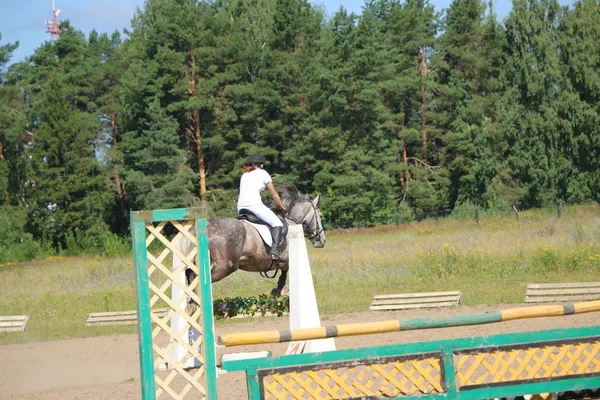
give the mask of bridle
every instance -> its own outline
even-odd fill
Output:
[[[299,221],[291,215],[291,210],[286,217],[297,224],[303,225],[304,236],[313,242],[323,233],[324,229],[317,218],[319,209],[312,201],[308,201],[311,205],[313,213],[311,218],[308,224],[304,225],[304,224],[308,217],[308,212],[301,221]],[[310,228],[313,224],[314,222],[315,229],[311,231]]]
[[[308,201],[311,205],[313,213],[309,222],[305,227],[304,223],[308,217],[309,212],[304,216],[302,220],[300,221],[291,215],[291,211],[295,208],[295,205],[287,212],[284,218],[288,219],[294,222],[294,223],[302,225],[303,229],[304,236],[314,243],[318,237],[320,243],[320,235],[323,233],[324,229],[317,218],[319,209],[312,201]],[[273,275],[269,277],[268,273],[275,268],[276,261],[272,260],[267,270],[260,272],[261,276],[268,278],[273,278],[277,275],[277,270],[275,270]],[[309,227],[312,226],[314,221],[315,228],[312,232]]]

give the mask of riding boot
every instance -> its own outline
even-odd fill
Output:
[[[273,241],[271,248],[270,255],[271,260],[278,260],[280,256],[280,248],[279,248],[281,241],[282,231],[282,227],[273,227],[272,233],[272,237]]]

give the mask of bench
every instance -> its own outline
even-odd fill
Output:
[[[584,301],[600,299],[600,282],[581,282],[579,283],[556,283],[534,284],[528,284],[525,299],[525,303],[548,303],[563,302]]]
[[[0,332],[24,332],[28,321],[28,316],[24,315],[20,315],[18,316],[0,316]]]
[[[461,295],[461,291],[449,291],[445,292],[432,292],[385,295],[375,295],[369,310],[399,310],[425,308],[452,307],[459,306]]]
[[[137,310],[132,310],[130,311],[110,312],[90,313],[86,322],[86,326],[90,327],[93,326],[127,325],[135,325],[137,322]],[[152,313],[162,318],[166,315],[168,308],[163,308],[159,309],[153,309]]]

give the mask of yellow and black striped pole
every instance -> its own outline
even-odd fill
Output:
[[[600,311],[600,300],[580,303],[572,303],[560,305],[534,306],[502,310],[483,314],[430,318],[416,318],[401,320],[392,320],[368,323],[345,324],[315,328],[288,330],[251,332],[227,334],[219,336],[217,340],[218,345],[232,346],[300,341],[349,336],[394,332],[399,331],[484,324],[520,319],[544,317],[560,316]]]

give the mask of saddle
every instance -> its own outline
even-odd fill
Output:
[[[270,247],[269,244],[272,243],[272,227],[268,224],[262,220],[251,211],[247,209],[240,209],[238,213],[237,219],[248,222],[248,223],[267,227],[271,237],[271,240],[267,241],[258,226],[254,226],[261,235],[266,244]],[[278,218],[282,221],[283,225],[281,238],[281,242],[278,244],[281,249],[286,242],[286,238],[288,230],[288,225],[282,217],[278,215]]]

